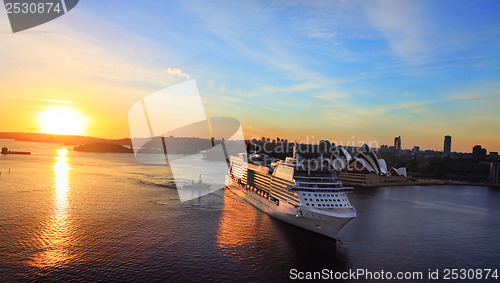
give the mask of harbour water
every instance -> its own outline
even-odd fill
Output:
[[[224,190],[190,201],[181,203],[168,167],[139,164],[131,154],[103,154],[66,151],[63,145],[0,140],[0,145],[16,150],[33,152],[32,156],[0,155],[0,281],[50,280],[57,281],[77,280],[82,281],[145,281],[158,280],[170,282],[217,281],[267,282],[288,280],[292,269],[307,272],[320,271],[325,268],[336,271],[363,269],[371,271],[409,272],[453,268],[500,268],[500,190],[486,187],[452,186],[427,186],[363,188],[347,196],[357,211],[357,217],[343,228],[337,241],[297,228],[271,218]]]

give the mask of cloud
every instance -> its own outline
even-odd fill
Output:
[[[191,79],[191,75],[188,74],[184,72],[179,68],[168,68],[167,71],[167,73],[178,77],[187,79],[187,80]]]
[[[427,49],[428,42],[426,37],[428,28],[423,20],[423,12],[419,5],[411,2],[379,1],[373,1],[365,4],[365,10],[368,20],[376,30],[378,30],[388,41],[393,51],[399,56],[405,58],[412,58],[423,54]]]
[[[342,98],[346,97],[346,94],[340,92],[334,91],[330,91],[319,95],[317,95],[314,97],[319,98],[325,100],[331,100],[335,99]]]

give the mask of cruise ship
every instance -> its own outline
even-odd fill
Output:
[[[337,178],[334,171],[324,166],[317,160],[305,160],[295,153],[293,158],[289,157],[284,160],[273,161],[266,155],[251,154],[247,160],[246,155],[231,156],[229,170],[225,181],[226,189],[233,192],[266,214],[296,226],[336,239],[339,232],[343,226],[356,217],[356,210],[349,202],[346,193],[354,191],[352,187],[345,187]]]

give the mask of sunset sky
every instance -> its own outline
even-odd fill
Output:
[[[50,124],[60,120],[56,114],[67,115],[78,120],[84,135],[111,138],[130,137],[127,112],[140,99],[166,87],[191,79],[196,80],[208,116],[229,116],[241,121],[246,138],[268,136],[300,141],[326,139],[344,144],[360,140],[392,145],[394,136],[402,136],[402,148],[442,149],[444,134],[453,136],[452,151],[470,152],[479,143],[489,151],[500,151],[500,1],[248,1],[215,1],[211,3],[184,1],[107,1],[85,0],[64,16],[35,28],[12,34],[4,6],[0,10],[0,131],[47,132]]]

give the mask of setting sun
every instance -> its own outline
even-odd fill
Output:
[[[80,113],[75,109],[70,107],[54,106],[48,108],[44,111],[38,114],[38,120],[39,126],[42,132],[49,134],[72,135],[84,135],[89,119],[84,115]]]

